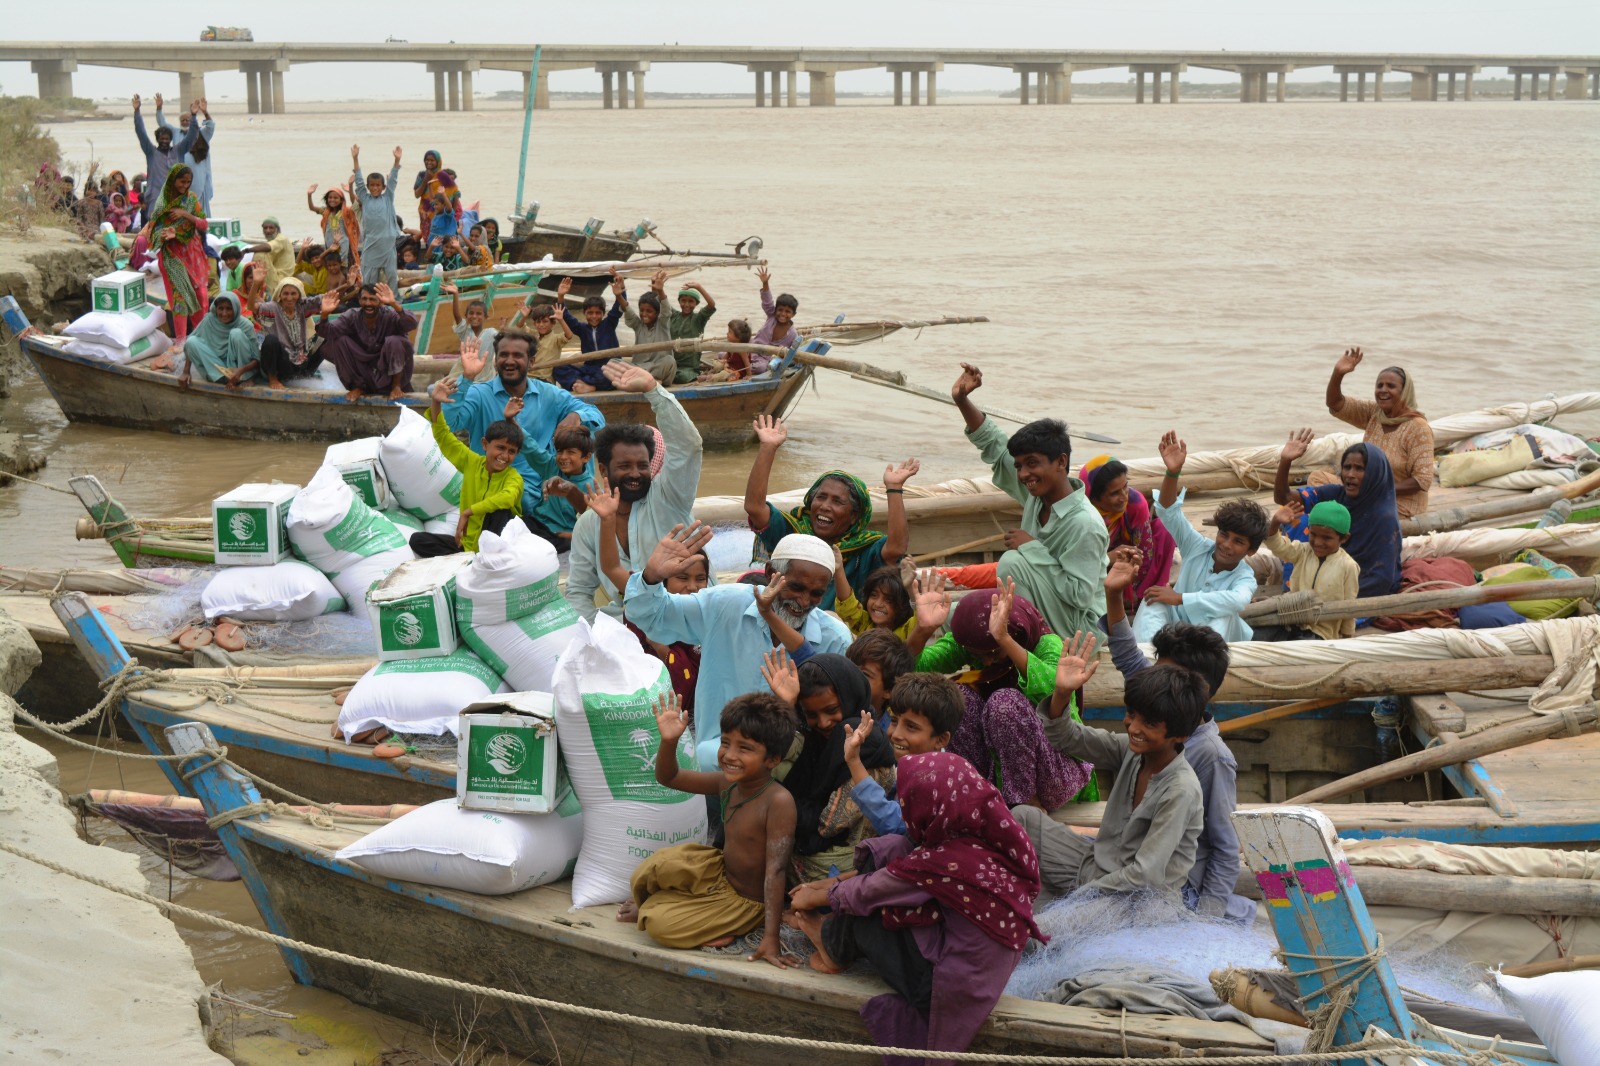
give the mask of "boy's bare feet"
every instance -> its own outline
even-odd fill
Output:
[[[728,935],[712,939],[701,946],[707,948],[722,948],[733,944],[736,938],[732,935]]]
[[[147,368],[152,370],[163,371],[172,369],[174,365],[170,350],[159,355],[147,364]]]
[[[404,394],[404,390],[399,382],[395,382],[391,388],[387,396],[387,400],[394,401],[400,399]]]
[[[345,395],[346,402],[351,403],[357,402],[362,397],[362,390],[358,388],[347,391]]]
[[[280,378],[268,376],[268,384],[270,388],[282,390],[286,387]]]
[[[616,914],[616,920],[623,923],[636,924],[638,915],[638,905],[631,897],[620,905]]]
[[[784,922],[804,933],[815,949],[815,953],[810,957],[809,964],[814,970],[826,974],[836,974],[842,971],[843,967],[839,966],[828,953],[822,941],[822,916],[814,911],[800,911],[790,910],[785,913]]]

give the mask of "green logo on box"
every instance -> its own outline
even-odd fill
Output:
[[[216,527],[220,551],[241,553],[250,552],[259,553],[268,551],[267,525],[263,520],[259,508],[218,508]]]
[[[504,794],[539,794],[545,789],[542,777],[545,738],[538,738],[534,729],[526,727],[502,728],[473,724],[468,740],[467,787],[469,791]]]
[[[438,620],[436,616],[435,601],[432,596],[418,596],[383,605],[379,611],[380,636],[384,650],[408,650],[419,647],[432,648],[440,645]]]

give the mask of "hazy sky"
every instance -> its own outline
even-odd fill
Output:
[[[809,0],[780,4],[749,0],[697,0],[691,3],[652,3],[593,0],[562,4],[483,0],[458,5],[411,2],[346,4],[270,3],[78,0],[70,5],[12,4],[6,13],[5,38],[12,40],[106,39],[114,26],[125,39],[196,41],[207,21],[250,27],[258,41],[377,42],[391,35],[414,42],[647,43],[850,46],[1080,48],[1466,52],[1600,54],[1600,4],[1592,0],[1034,0]],[[431,97],[432,81],[419,65],[314,65],[295,67],[286,78],[287,100],[368,96]],[[647,87],[665,91],[750,92],[751,77],[730,65],[656,65],[647,77]],[[124,97],[135,91],[176,93],[176,74],[83,66],[73,78],[77,95]],[[941,76],[941,89],[1011,88],[1014,75],[997,68],[950,67]],[[0,63],[0,86],[12,94],[37,92],[37,82],[27,63]],[[892,80],[882,69],[840,75],[840,92],[886,91]],[[234,71],[207,74],[207,92],[213,99],[243,98],[243,78]],[[598,91],[600,80],[591,70],[553,73],[554,91]],[[521,87],[516,73],[485,71],[478,76],[479,93]],[[1124,80],[1125,69],[1075,75],[1082,80]],[[1226,80],[1231,75],[1191,69],[1189,80]],[[1332,75],[1323,68],[1290,76],[1320,81]]]

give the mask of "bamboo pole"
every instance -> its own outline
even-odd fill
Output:
[[[1437,659],[1402,661],[1352,661],[1276,667],[1231,667],[1214,699],[1225,702],[1268,702],[1288,699],[1333,698],[1347,699],[1368,696],[1435,694],[1442,691],[1484,691],[1539,685],[1555,668],[1551,656],[1514,656],[1467,659]],[[1100,669],[1084,688],[1086,706],[1123,706],[1123,681],[1117,670]]]
[[[567,356],[547,364],[541,364],[541,368],[596,361],[611,358],[628,358],[635,355],[663,352],[702,352],[708,350],[723,352],[757,353],[779,358],[787,357],[790,349],[773,345],[747,344],[701,337],[626,346],[572,356]],[[800,361],[805,361],[804,356],[800,356]]]
[[[1500,970],[1503,974],[1519,977],[1532,977],[1559,972],[1564,972],[1581,969],[1600,969],[1600,954],[1570,956],[1538,962],[1505,966]]]
[[[1005,539],[1006,533],[1001,532],[934,552],[913,556],[913,561],[919,564],[967,551],[974,550],[1001,542]]]
[[[1536,715],[1495,726],[1470,736],[1432,746],[1421,751],[1364,770],[1311,790],[1289,800],[1288,804],[1306,804],[1326,802],[1399,778],[1466,762],[1490,754],[1547,739],[1575,728],[1581,732],[1592,732],[1596,726],[1596,707],[1591,704],[1569,715]]]
[[[1477,585],[1314,604],[1315,621],[1361,617],[1381,617],[1440,609],[1524,599],[1581,599],[1593,601],[1600,599],[1600,576],[1510,583],[1499,585]],[[1280,614],[1278,601],[1284,597],[1275,597],[1245,606],[1240,617],[1254,625],[1300,624],[1303,607],[1292,607],[1283,613],[1291,620],[1286,622]]]
[[[1367,904],[1415,906],[1423,899],[1429,908],[1483,914],[1553,915],[1579,917],[1600,917],[1600,881],[1576,878],[1524,877],[1505,875],[1454,874],[1356,864],[1351,870]],[[1235,892],[1250,899],[1262,899],[1261,889],[1254,876],[1245,870],[1236,885]],[[1548,963],[1535,963],[1530,965],[1566,968],[1564,959]],[[1589,956],[1593,965],[1600,965],[1600,956]]]
[[[1318,698],[1287,703],[1237,718],[1218,723],[1219,733],[1226,735],[1244,729],[1345,702],[1342,698]]]
[[[1569,484],[1519,494],[1506,499],[1486,501],[1477,504],[1423,513],[1400,521],[1403,536],[1460,528],[1476,521],[1542,510],[1560,500],[1569,500],[1600,490],[1600,469]]]

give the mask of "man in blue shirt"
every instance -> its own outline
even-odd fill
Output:
[[[532,514],[541,498],[544,481],[559,474],[554,462],[553,436],[559,429],[581,423],[594,432],[604,426],[604,417],[597,408],[548,383],[528,378],[532,337],[519,331],[500,332],[493,343],[497,378],[473,385],[443,407],[451,431],[464,434],[474,451],[481,452],[481,441],[490,423],[505,418],[514,418],[524,433],[524,444],[513,464],[524,480],[522,514]]]
[[[135,133],[145,159],[146,191],[142,209],[143,217],[148,220],[158,205],[167,175],[173,165],[180,163],[192,148],[201,128],[193,122],[175,145],[172,128],[158,128],[153,143],[147,133],[141,110],[141,96],[135,95],[132,99]],[[157,93],[156,100],[158,114],[163,106],[163,96]]]
[[[717,769],[721,709],[734,697],[770,688],[762,672],[763,659],[778,643],[755,601],[761,589],[743,584],[711,586],[692,594],[672,595],[665,590],[664,581],[687,567],[710,540],[711,530],[696,523],[685,530],[681,526],[661,539],[643,568],[629,579],[625,594],[626,617],[652,641],[668,644],[680,641],[701,646],[701,662],[695,690],[695,738],[698,768],[707,772]],[[834,550],[819,538],[806,534],[789,534],[772,551],[772,567],[785,578],[773,608],[820,653],[842,654],[851,642],[850,630],[834,616],[817,609],[824,591],[833,584]]]

